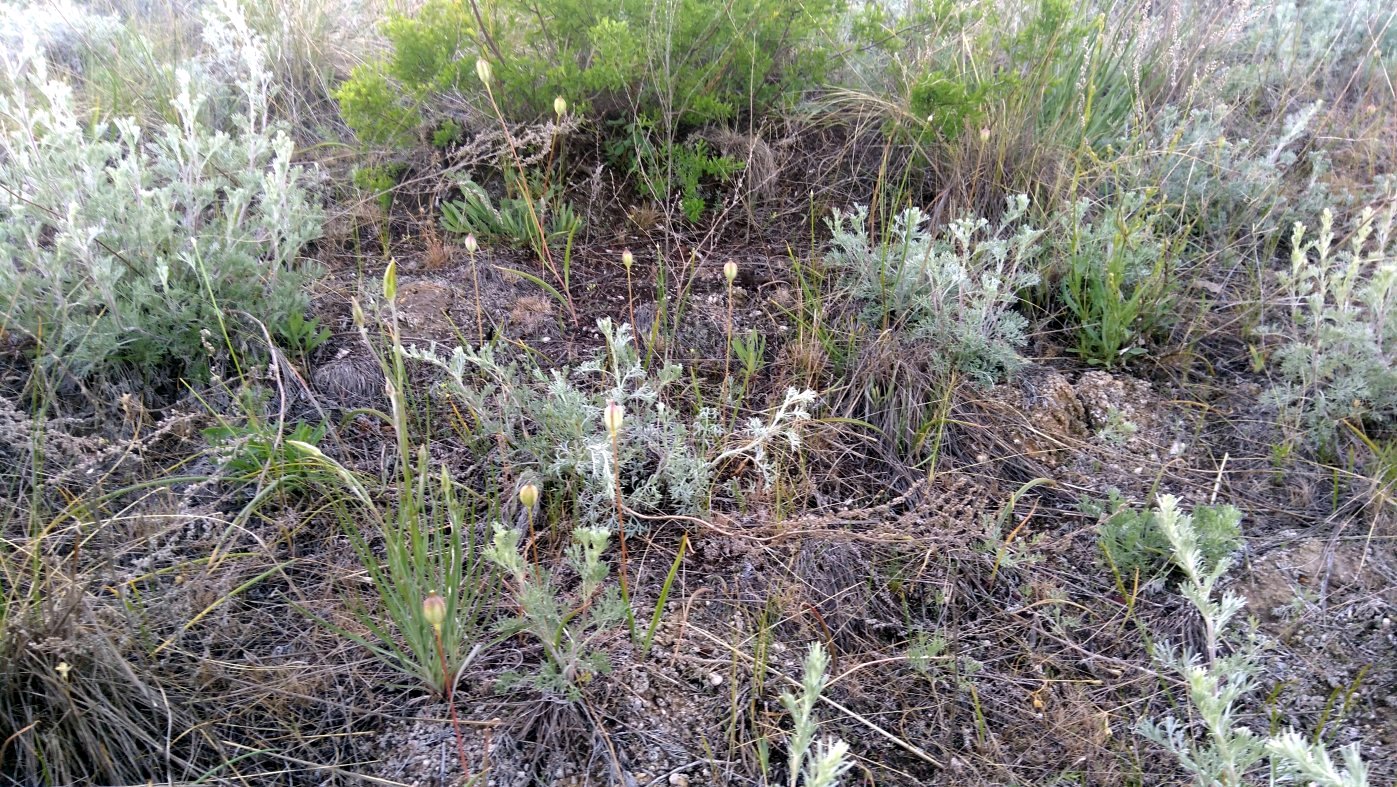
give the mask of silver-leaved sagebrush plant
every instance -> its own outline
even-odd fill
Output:
[[[1026,196],[1009,197],[1004,215],[995,226],[983,217],[968,216],[952,222],[939,234],[928,230],[929,217],[916,207],[897,214],[885,240],[869,242],[868,209],[861,205],[848,212],[836,210],[827,222],[832,233],[831,250],[826,257],[863,307],[866,320],[885,329],[896,326],[905,330],[909,339],[931,344],[944,367],[939,372],[960,372],[990,382],[1019,365],[1018,349],[1024,344],[1027,321],[1014,308],[1020,291],[1038,282],[1035,264],[1041,233],[1024,221],[1030,204]]]
[[[1381,209],[1363,209],[1346,245],[1336,248],[1332,212],[1324,210],[1317,237],[1306,240],[1306,226],[1296,222],[1291,235],[1292,265],[1282,278],[1291,318],[1290,325],[1273,327],[1274,332],[1291,340],[1277,352],[1282,381],[1269,395],[1288,424],[1313,438],[1322,449],[1331,447],[1340,421],[1389,427],[1397,423],[1397,287],[1397,259],[1392,248],[1393,229],[1397,224],[1397,191],[1393,189]]]
[[[801,426],[808,421],[816,396],[814,391],[790,389],[769,416],[750,418],[746,425],[729,431],[713,408],[703,408],[688,418],[665,403],[665,394],[683,375],[681,366],[667,363],[657,370],[647,369],[635,345],[631,327],[605,318],[597,323],[606,345],[593,359],[573,369],[545,371],[529,360],[501,359],[493,346],[458,347],[445,355],[435,347],[407,349],[407,355],[444,371],[442,386],[447,395],[472,414],[481,451],[503,451],[502,463],[534,470],[546,489],[572,489],[579,518],[588,525],[614,525],[616,477],[619,472],[628,508],[693,514],[706,511],[715,471],[737,457],[749,459],[768,479],[773,472],[776,446],[799,447]],[[602,419],[608,402],[620,404],[626,412],[624,434],[614,448]]]
[[[215,3],[204,30],[215,56],[198,69],[179,69],[171,122],[142,124],[132,117],[99,117],[82,108],[72,86],[50,69],[42,49],[32,39],[0,56],[0,248],[0,291],[6,292],[6,328],[31,338],[40,367],[67,379],[86,380],[162,373],[198,377],[210,362],[207,348],[232,346],[234,350],[261,343],[261,332],[246,319],[250,316],[273,330],[306,308],[304,246],[321,233],[322,213],[306,186],[306,170],[292,163],[294,143],[271,119],[272,82],[263,40],[248,28],[236,3]],[[231,91],[209,76],[217,71],[231,80]]]
[[[1291,730],[1278,735],[1260,735],[1239,721],[1241,701],[1257,686],[1260,662],[1258,634],[1239,642],[1229,636],[1229,626],[1246,605],[1243,598],[1218,586],[1232,564],[1226,556],[1209,565],[1200,548],[1198,531],[1191,515],[1180,511],[1176,497],[1160,496],[1154,519],[1172,549],[1172,559],[1185,576],[1179,590],[1199,615],[1203,626],[1203,653],[1182,652],[1163,642],[1156,643],[1154,658],[1182,678],[1194,723],[1174,716],[1144,720],[1139,726],[1140,734],[1171,751],[1199,787],[1237,787],[1257,783],[1252,772],[1269,756],[1273,783],[1296,783],[1329,787],[1367,787],[1367,769],[1355,744],[1342,749],[1343,768],[1336,767],[1324,746],[1308,743]],[[1236,509],[1229,509],[1233,518],[1241,517]]]

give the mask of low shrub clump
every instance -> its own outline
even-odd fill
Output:
[[[540,477],[544,490],[565,491],[572,502],[571,516],[591,525],[615,524],[615,492],[618,482],[625,488],[627,505],[642,510],[670,510],[688,513],[707,512],[717,470],[733,459],[746,458],[768,477],[775,472],[775,453],[781,445],[798,446],[801,424],[809,419],[815,392],[791,389],[769,418],[751,418],[746,425],[730,426],[716,408],[703,407],[690,417],[665,402],[684,375],[679,364],[665,364],[657,370],[647,368],[634,342],[630,326],[603,320],[597,325],[606,343],[605,353],[571,370],[546,372],[532,363],[501,359],[493,348],[457,348],[445,357],[434,349],[406,351],[408,357],[427,362],[444,372],[443,390],[475,416],[474,438],[483,452],[493,444],[505,446],[497,455],[501,465],[529,469]],[[601,417],[611,402],[623,408],[628,424],[626,439],[612,445]]]
[[[1322,787],[1367,787],[1369,772],[1356,745],[1345,746],[1341,752],[1343,767],[1334,763],[1328,748],[1317,740],[1308,740],[1293,729],[1261,735],[1239,722],[1240,703],[1259,686],[1261,642],[1237,639],[1231,630],[1232,623],[1245,607],[1245,599],[1218,585],[1233,564],[1229,558],[1208,558],[1192,515],[1182,512],[1175,497],[1162,496],[1152,518],[1168,545],[1168,557],[1185,576],[1178,589],[1204,624],[1202,648],[1177,650],[1160,641],[1154,649],[1155,659],[1182,679],[1192,719],[1171,716],[1142,719],[1137,728],[1142,735],[1174,754],[1198,785],[1239,785],[1249,783],[1248,774],[1269,758],[1272,772],[1288,783],[1297,781]],[[1234,509],[1230,517],[1235,524],[1237,515]]]
[[[1144,353],[1143,341],[1168,322],[1176,293],[1171,275],[1182,244],[1168,237],[1168,223],[1154,200],[1141,193],[1119,194],[1094,221],[1088,214],[1090,206],[1081,200],[1058,216],[1052,234],[1052,263],[1059,280],[1058,294],[1067,311],[1079,357],[1090,364],[1114,366]]]
[[[1029,204],[1026,196],[1012,197],[997,225],[982,217],[966,217],[953,222],[937,234],[929,229],[927,216],[914,207],[897,215],[885,241],[869,243],[868,209],[861,206],[848,213],[837,210],[828,222],[833,241],[826,260],[840,272],[866,323],[884,330],[895,328],[906,341],[926,344],[940,374],[956,372],[984,382],[994,381],[1019,364],[1018,350],[1024,343],[1028,321],[1015,310],[1019,291],[1038,282],[1035,263],[1041,233],[1024,220]]]
[[[241,353],[263,344],[261,323],[274,337],[307,307],[305,287],[309,270],[299,256],[321,232],[321,211],[307,187],[307,171],[292,163],[293,142],[268,116],[273,87],[260,37],[230,20],[222,27],[211,25],[206,34],[217,37],[233,74],[237,110],[222,127],[209,121],[210,84],[193,72],[179,71],[174,123],[144,127],[131,118],[90,121],[79,112],[71,85],[52,77],[42,53],[29,49],[11,53],[4,62],[8,87],[0,97],[0,112],[8,117],[0,132],[0,208],[0,253],[14,262],[0,268],[9,329],[27,337],[39,368],[58,380],[115,382],[129,378],[153,385],[175,377],[204,378],[225,351]]]
[[[1397,267],[1390,246],[1397,200],[1392,198],[1383,210],[1363,209],[1345,247],[1336,248],[1332,213],[1324,211],[1317,238],[1307,241],[1305,225],[1296,222],[1291,238],[1291,269],[1282,275],[1291,323],[1274,329],[1288,340],[1277,353],[1282,380],[1270,395],[1292,428],[1313,438],[1321,449],[1332,450],[1341,422],[1356,427],[1371,426],[1381,431],[1397,428]]]
[[[553,4],[546,15],[517,0],[477,6],[434,0],[415,13],[392,15],[383,27],[392,50],[385,59],[360,66],[338,92],[345,119],[366,142],[400,145],[413,142],[424,125],[435,127],[457,113],[447,97],[460,97],[468,107],[491,114],[474,73],[477,58],[487,58],[499,83],[496,93],[505,116],[522,122],[549,116],[556,96],[564,96],[575,109],[602,122],[637,116],[688,126],[728,120],[788,103],[804,88],[816,84],[828,66],[829,52],[825,46],[842,6],[838,0],[793,4],[769,0],[690,0],[670,6],[632,0],[617,3],[571,0]]]

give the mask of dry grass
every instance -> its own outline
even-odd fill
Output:
[[[1382,691],[1396,679],[1389,623],[1397,604],[1393,435],[1353,424],[1331,461],[1320,461],[1262,400],[1277,376],[1264,326],[1287,315],[1275,295],[1283,242],[1272,226],[1318,185],[1359,194],[1397,164],[1392,54],[1375,48],[1394,16],[1376,11],[1341,20],[1360,54],[1275,66],[1221,114],[1225,140],[1276,138],[1293,111],[1324,97],[1324,110],[1283,152],[1330,157],[1321,180],[1302,162],[1245,200],[1229,225],[1182,224],[1188,260],[1172,273],[1179,312],[1138,359],[1106,373],[1067,354],[1072,327],[1052,277],[1017,305],[1034,323],[1023,367],[991,384],[970,384],[896,322],[875,326],[821,259],[830,209],[868,203],[874,241],[901,207],[923,205],[937,226],[969,212],[993,221],[1007,194],[1031,193],[1045,218],[1074,199],[1182,174],[1200,183],[1208,161],[1179,138],[1159,138],[1166,106],[1201,109],[1268,50],[1251,32],[1267,5],[1178,2],[1110,4],[1141,47],[1124,66],[1140,88],[1120,140],[1092,148],[1067,123],[1045,124],[1042,91],[996,100],[976,127],[951,139],[927,134],[905,99],[908,81],[964,43],[918,28],[926,42],[899,64],[846,50],[844,83],[774,119],[695,132],[746,167],[706,223],[686,225],[675,206],[641,201],[586,124],[568,127],[568,193],[588,219],[569,273],[580,326],[602,316],[651,322],[657,340],[640,348],[649,369],[676,360],[685,370],[663,401],[692,424],[702,406],[719,413],[719,427],[770,412],[790,386],[819,389],[822,403],[799,448],[774,447],[768,475],[744,457],[716,467],[702,513],[674,514],[664,493],[630,520],[627,569],[635,618],[646,624],[668,590],[649,649],[616,625],[587,633],[610,667],[568,674],[576,694],[509,682],[548,661],[536,638],[495,633],[527,601],[482,585],[480,646],[458,676],[455,698],[467,760],[502,785],[783,785],[791,719],[777,697],[795,686],[810,643],[830,652],[830,683],[816,711],[820,733],[851,744],[854,784],[1186,785],[1189,774],[1136,734],[1136,720],[1180,710],[1187,692],[1150,655],[1154,642],[1199,643],[1203,633],[1169,577],[1124,576],[1102,558],[1090,505],[1115,491],[1134,506],[1174,493],[1194,505],[1227,501],[1244,510],[1246,545],[1235,582],[1265,601],[1252,610],[1275,647],[1263,661],[1265,690],[1242,703],[1248,725],[1282,724],[1367,748],[1377,784],[1394,777],[1393,720]],[[345,635],[376,641],[366,622],[389,619],[362,561],[386,555],[393,533],[351,513],[349,487],[280,451],[252,475],[220,467],[199,430],[215,422],[252,423],[234,381],[191,392],[168,411],[34,394],[22,348],[5,347],[0,372],[0,784],[450,785],[463,782],[446,702]],[[428,276],[455,299],[413,332],[478,345],[473,274],[486,280],[479,317],[500,323],[495,352],[537,386],[591,354],[600,339],[585,329],[558,332],[558,304],[508,268],[547,278],[527,253],[481,248],[477,265],[438,234],[436,211],[460,171],[492,167],[503,137],[484,135],[449,155],[423,149],[404,154],[409,174],[387,214],[339,199],[332,211],[350,219],[315,251],[331,272],[316,308],[335,336],[300,369],[246,370],[268,445],[281,448],[296,421],[331,423],[321,447],[386,512],[405,500],[401,454],[422,451],[431,472],[455,479],[472,535],[485,539],[495,518],[538,534],[525,552],[569,599],[582,582],[565,560],[571,528],[586,523],[574,480],[546,488],[534,523],[513,503],[518,482],[540,468],[511,466],[510,436],[480,427],[496,414],[441,394],[430,369],[410,364],[385,396],[383,324],[358,332],[351,304],[384,304],[380,269],[392,257],[406,293]],[[329,94],[349,69],[375,51],[379,4],[247,2],[252,24],[272,42],[281,116],[312,146],[340,124]],[[105,1],[94,8],[126,18],[151,47],[108,50],[101,85],[137,113],[163,113],[157,65],[198,51],[198,21],[188,4]],[[728,292],[718,272],[726,258],[741,261],[732,320],[766,339],[767,352],[741,407],[722,398]],[[552,413],[516,412],[519,432],[586,429]],[[436,502],[419,512],[430,533],[455,533]],[[656,448],[642,459],[652,469],[675,459]],[[617,267],[622,247],[636,249],[634,271]],[[293,475],[296,489],[249,484]],[[1205,216],[1211,202],[1168,206]]]

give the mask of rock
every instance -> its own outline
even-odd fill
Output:
[[[1147,382],[1131,378],[1117,377],[1101,370],[1094,370],[1082,375],[1075,388],[1076,396],[1080,400],[1079,409],[1084,411],[1087,426],[1096,433],[1111,429],[1118,429],[1125,424],[1131,424],[1137,431],[1153,425],[1154,418],[1147,409],[1154,400],[1150,386]]]

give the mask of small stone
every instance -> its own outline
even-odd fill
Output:
[[[673,787],[689,787],[690,781],[689,777],[681,773],[672,773],[668,779],[668,783]]]
[[[723,676],[719,673],[715,672],[710,672],[707,677],[707,680],[710,686],[715,687],[721,686],[724,680]]]

